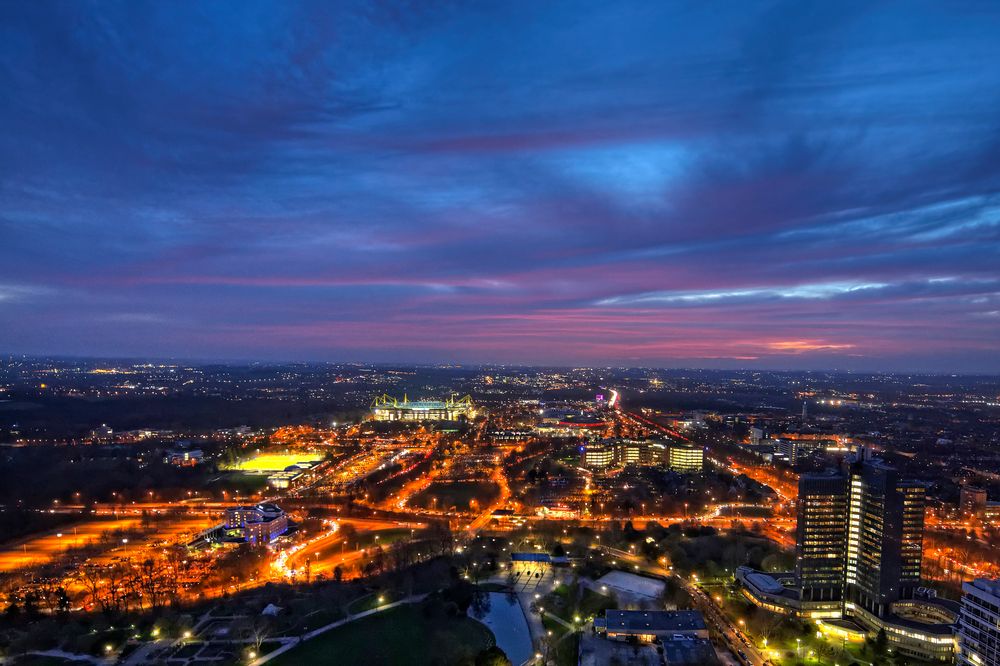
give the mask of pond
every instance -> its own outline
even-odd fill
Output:
[[[503,650],[514,666],[519,666],[533,657],[533,647],[528,625],[520,606],[515,599],[510,599],[506,593],[489,592],[490,606],[489,611],[480,621],[486,625],[494,634],[497,646]]]

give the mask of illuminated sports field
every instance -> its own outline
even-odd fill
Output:
[[[308,463],[315,464],[323,459],[323,455],[318,453],[300,452],[296,453],[262,453],[236,464],[233,469],[250,473],[270,473],[284,470],[289,466],[301,463]]]

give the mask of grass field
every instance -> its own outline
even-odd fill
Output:
[[[467,617],[449,617],[441,614],[426,618],[419,605],[405,605],[349,624],[321,635],[278,657],[270,663],[275,666],[364,664],[368,666],[448,666],[471,662],[479,652],[494,644],[492,634],[485,626]]]
[[[264,490],[267,486],[267,475],[254,473],[240,472],[236,471],[224,473],[207,485],[208,488],[215,490],[227,490],[230,492],[238,491],[249,495]]]
[[[351,614],[356,614],[376,607],[383,604],[391,603],[399,599],[403,595],[394,595],[383,592],[373,592],[353,600],[347,606],[347,611]]]
[[[470,503],[474,498],[481,507],[488,506],[490,502],[499,495],[499,488],[495,483],[487,481],[461,481],[450,483],[435,482],[412,498],[411,503],[415,505],[431,508],[446,509],[453,507],[461,511],[470,510]]]
[[[563,625],[543,615],[542,622],[547,631],[551,631],[552,643],[549,652],[549,658],[558,666],[576,666],[578,655],[579,634],[571,633]]]

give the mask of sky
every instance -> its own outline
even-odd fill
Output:
[[[994,2],[630,2],[626,1],[370,2],[98,2],[0,2],[0,353],[247,359],[1000,372],[1000,5]]]

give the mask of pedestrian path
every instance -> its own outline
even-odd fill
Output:
[[[260,666],[280,655],[296,647],[301,643],[331,630],[361,619],[407,604],[418,603],[426,597],[425,593],[408,597],[395,602],[387,603],[328,624],[309,632],[266,655],[261,656],[251,662],[249,666]]]

